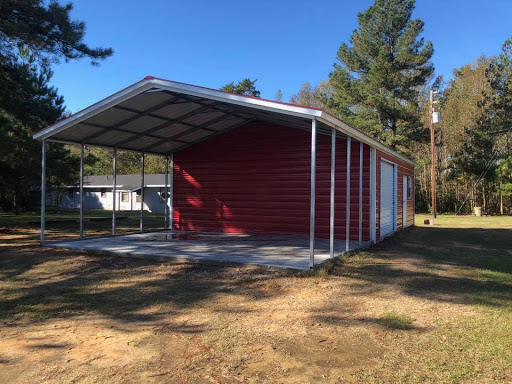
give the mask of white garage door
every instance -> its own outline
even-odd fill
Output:
[[[394,232],[396,220],[396,188],[395,165],[382,160],[381,164],[380,187],[380,235],[381,239]]]

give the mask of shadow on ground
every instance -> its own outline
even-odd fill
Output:
[[[36,245],[16,247],[10,244],[3,247],[0,259],[0,286],[0,319],[7,323],[21,319],[42,320],[59,318],[91,313],[98,313],[126,321],[155,321],[185,308],[199,308],[209,301],[225,295],[251,300],[266,299],[286,292],[286,288],[270,289],[268,285],[278,278],[306,279],[319,277],[318,273],[295,273],[270,269],[233,266],[206,265],[198,263],[162,262],[109,256],[93,256],[57,250],[41,250]],[[407,295],[445,302],[494,306],[509,306],[512,299],[512,286],[510,276],[512,270],[511,239],[510,230],[472,229],[412,228],[389,239],[353,259],[339,258],[322,268],[326,279],[349,278],[372,283],[357,289],[377,290],[383,286],[393,286]],[[317,313],[321,321],[342,321],[350,316],[340,317],[339,308],[335,315],[329,315],[329,308],[324,308],[325,313]],[[182,332],[201,332],[200,327],[183,326]],[[360,322],[379,322],[375,319],[351,319]]]
[[[172,315],[174,311],[190,307],[198,307],[220,295],[230,295],[257,300],[277,294],[264,285],[274,277],[290,274],[290,272],[259,268],[241,268],[237,266],[205,265],[195,262],[164,262],[109,256],[93,256],[64,251],[43,249],[33,247],[4,247],[0,263],[0,282],[6,288],[0,298],[0,319],[8,323],[23,318],[34,320],[45,320],[79,315],[94,312],[126,321],[155,321],[165,316]],[[199,330],[188,328],[182,332],[194,332]]]
[[[474,228],[464,229],[415,227],[394,236],[358,256],[358,262],[345,258],[339,258],[325,267],[330,275],[354,278],[376,284],[393,285],[407,295],[440,301],[464,304],[477,304],[491,306],[509,306],[512,302],[512,231],[504,229],[486,229]]]

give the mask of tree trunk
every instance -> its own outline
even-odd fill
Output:
[[[500,215],[503,215],[504,214],[503,197],[503,192],[501,190],[501,183],[500,185]]]
[[[485,181],[484,181],[482,186],[482,190],[483,196],[482,195],[483,205],[483,212],[484,214],[488,214],[489,202],[488,190],[486,187]]]
[[[62,211],[60,211],[63,195],[65,191],[64,188],[57,187],[57,192],[55,204],[55,213],[59,213]]]
[[[471,184],[470,188],[471,194],[471,210],[470,214],[473,214],[475,205],[475,190],[473,186]]]
[[[17,202],[17,195],[16,190],[13,195],[13,211],[17,216],[19,213],[19,208]]]

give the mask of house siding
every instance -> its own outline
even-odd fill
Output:
[[[112,191],[107,189],[105,197],[101,197],[101,188],[84,188],[84,209],[97,209],[112,210],[113,196]],[[145,211],[154,212],[165,212],[165,203],[160,201],[160,187],[145,187],[144,208]],[[121,211],[140,210],[140,203],[136,203],[136,192],[127,192],[129,196],[128,202],[121,202],[121,195],[122,191],[117,191],[116,202],[116,209]],[[78,188],[73,188],[69,193],[65,192],[62,198],[61,206],[64,208],[79,208],[80,197]]]

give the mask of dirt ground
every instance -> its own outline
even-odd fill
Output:
[[[314,272],[297,272],[254,267],[203,265],[196,263],[165,262],[93,255],[38,248],[36,231],[4,228],[0,232],[0,382],[5,383],[138,383],[142,382],[193,383],[369,383],[432,382],[499,383],[512,382],[512,225],[511,221],[486,228],[465,223],[462,227],[412,228],[363,253],[337,260]]]

